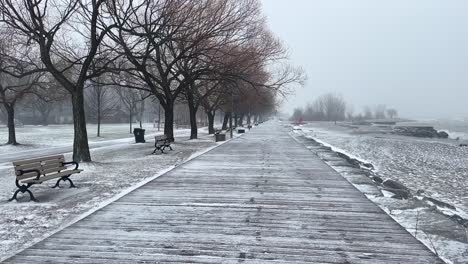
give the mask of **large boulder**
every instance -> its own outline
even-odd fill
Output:
[[[377,183],[380,184],[384,183],[383,182],[383,179],[377,176],[372,176],[372,180]]]
[[[441,138],[445,138],[445,139],[449,137],[449,134],[448,133],[444,131],[440,131],[439,133],[438,131],[438,137]]]
[[[399,189],[387,188],[383,188],[383,190],[384,190],[393,194],[393,195],[391,198],[403,200],[409,199],[411,197],[411,193],[407,190]]]
[[[442,207],[448,208],[452,210],[456,210],[456,207],[452,205],[442,201],[429,197],[425,197],[424,200],[428,201],[437,206]]]
[[[408,191],[408,188],[401,183],[397,181],[388,179],[390,180],[385,180],[383,183],[384,186],[391,189],[405,190]]]
[[[375,169],[373,165],[370,163],[365,163],[365,162],[361,164],[362,166],[363,167],[370,170],[374,170]]]
[[[466,228],[468,228],[468,220],[456,214],[455,214],[450,217],[453,221],[454,221],[461,225],[462,225]]]
[[[422,126],[400,126],[394,128],[393,133],[396,134],[405,136],[420,137],[434,138],[438,138],[439,136],[438,132],[432,127],[426,126],[428,127]]]
[[[400,182],[392,180],[386,180],[381,184],[384,186],[383,190],[390,192],[394,194],[391,198],[400,199],[408,199],[412,196],[410,190]]]

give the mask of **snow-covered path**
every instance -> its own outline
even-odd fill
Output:
[[[8,151],[0,152],[0,164],[19,160],[28,159],[45,156],[55,155],[60,154],[71,153],[73,150],[72,144],[64,144],[57,146],[51,146],[35,148],[24,150],[13,150]],[[127,145],[130,143],[134,143],[134,138],[126,136],[122,138],[102,140],[103,141],[93,141],[89,142],[89,146],[91,150],[97,148],[122,145]],[[188,130],[176,130],[174,134],[176,138],[181,136],[185,136],[188,134]],[[154,135],[163,135],[163,132],[153,133],[145,136],[146,141],[154,141]],[[13,145],[8,147],[14,147]]]
[[[278,123],[270,122],[254,129],[244,136],[222,145],[180,166],[13,257],[7,263],[201,263],[442,263],[439,259],[342,177],[303,146],[287,135]]]
[[[65,146],[60,146],[40,148],[29,150],[11,152],[0,154],[0,163],[12,162],[18,160],[28,159],[32,158],[52,155],[68,153],[73,151],[73,147],[70,145],[63,145]],[[134,139],[128,138],[119,139],[109,140],[98,142],[93,142],[89,143],[90,149],[93,149],[101,147],[118,145],[119,144],[124,144],[129,145],[127,144],[135,140]]]

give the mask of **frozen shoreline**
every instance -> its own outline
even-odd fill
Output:
[[[468,157],[468,147],[459,147],[457,141],[449,139],[416,138],[383,134],[373,132],[369,133],[359,133],[348,128],[327,123],[318,122],[309,124],[301,127],[305,136],[310,136],[335,147],[363,161],[373,164],[381,178],[400,181],[413,190],[421,190],[432,197],[453,205],[468,213],[468,196],[465,192],[468,188],[468,165],[466,161]]]
[[[455,140],[423,139],[381,134],[374,132],[357,133],[351,129],[327,123],[319,122],[302,126],[292,134],[319,156],[332,167],[339,172],[367,196],[371,200],[378,205],[429,248],[438,254],[448,263],[468,263],[468,229],[449,217],[455,213],[467,219],[466,208],[466,199],[463,195],[466,186],[458,182],[447,181],[447,177],[459,172],[460,181],[468,178],[467,172],[462,161],[468,157],[468,152],[463,148],[458,147]],[[370,175],[378,175],[384,179],[396,180],[409,186],[414,191],[428,189],[422,195],[406,200],[393,199],[375,183]],[[370,174],[364,170],[368,168],[359,168],[343,164],[348,162],[343,156],[358,160],[362,163],[368,163],[375,166]],[[432,197],[450,203],[457,200],[456,206],[463,209],[454,210],[438,206],[422,197]],[[446,184],[439,184],[436,176],[441,174]],[[417,160],[417,156],[424,156],[424,159]],[[425,177],[428,173],[434,177]],[[444,156],[439,156],[440,151]]]

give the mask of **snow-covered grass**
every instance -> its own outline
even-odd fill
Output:
[[[92,149],[93,162],[79,165],[85,171],[71,177],[78,189],[70,189],[65,186],[59,189],[50,189],[56,181],[51,181],[30,187],[39,202],[28,202],[29,196],[25,195],[19,202],[8,202],[16,188],[14,184],[14,174],[11,164],[0,164],[0,259],[4,258],[20,249],[25,247],[64,226],[69,224],[91,210],[98,208],[108,201],[112,201],[133,189],[157,177],[162,173],[222,143],[215,143],[212,135],[207,135],[206,129],[201,129],[199,140],[188,140],[187,130],[177,130],[175,134],[177,140],[173,145],[173,151],[169,151],[165,154],[150,155],[154,148],[154,141],[143,144],[123,143]],[[42,131],[33,134],[42,141],[47,142],[47,137],[53,134],[60,134],[58,128],[48,127],[54,132]],[[120,132],[116,132],[109,137],[118,137]],[[70,160],[70,152],[65,157]],[[25,141],[28,137],[22,137]]]
[[[8,129],[4,126],[0,126],[0,153],[3,153],[17,149],[27,150],[36,148],[51,147],[67,145],[72,145],[74,134],[73,125],[69,124],[65,125],[60,125],[38,126],[28,125],[16,128],[17,140],[22,146],[7,146],[2,144],[7,143],[8,135]],[[87,126],[88,138],[90,143],[126,138],[130,139],[134,137],[130,131],[129,124],[102,124],[101,129],[101,137],[97,137],[97,126],[94,124],[88,124]],[[142,125],[146,131],[145,135],[151,135],[164,132],[162,127],[160,132],[151,124],[147,123]],[[133,128],[139,127],[139,124],[133,124]]]

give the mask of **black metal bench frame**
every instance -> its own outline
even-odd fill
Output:
[[[23,184],[20,183],[20,180],[16,179],[15,182],[16,187],[18,188],[13,195],[8,201],[17,200],[17,195],[20,193],[28,193],[31,201],[37,202],[38,200],[34,197],[33,193],[29,189],[30,187],[37,184],[41,184],[46,181],[55,179],[57,178],[53,178],[42,181],[38,181],[42,179],[40,178],[46,177],[46,174],[42,174],[39,169],[32,169],[28,170],[19,170],[19,173],[16,177],[21,176],[27,173],[32,173],[32,172],[36,173],[35,180],[39,182],[31,182]],[[68,181],[70,185],[69,188],[76,188],[73,182],[69,177],[74,174],[80,172],[72,172],[78,170],[79,164],[74,161],[69,162],[61,162],[61,165],[64,166],[72,164],[76,167],[71,171],[69,175],[65,175],[58,177],[56,184],[52,188],[60,187],[60,181]],[[61,173],[63,171],[57,171],[57,173]]]
[[[174,142],[174,138],[170,138],[165,135],[164,136],[164,137],[158,139],[157,135],[155,138],[155,148],[152,154],[154,154],[158,151],[161,151],[159,152],[164,153],[164,151],[167,147],[168,148],[172,151],[171,143]]]

